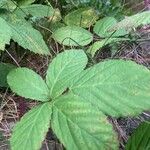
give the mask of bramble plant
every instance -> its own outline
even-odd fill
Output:
[[[121,20],[124,16],[123,4],[121,0],[63,0],[56,2],[52,0],[41,1],[29,0],[1,0],[0,3],[0,37],[0,54],[7,49],[6,45],[10,45],[7,52],[18,66],[21,66],[9,52],[10,48],[16,43],[23,48],[41,55],[53,55],[56,51],[53,43],[55,43],[59,53],[60,49],[72,48],[57,55],[50,64],[47,71],[46,79],[44,80],[35,72],[27,68],[18,68],[8,63],[0,63],[0,88],[9,86],[13,92],[20,96],[25,97],[28,101],[33,100],[38,101],[39,105],[35,107],[25,114],[19,122],[15,126],[10,140],[11,150],[36,150],[40,149],[48,131],[50,127],[67,150],[98,150],[119,149],[119,142],[115,131],[112,125],[109,121],[108,116],[113,117],[137,116],[145,110],[150,110],[150,71],[145,67],[137,64],[131,61],[119,60],[108,60],[97,64],[88,68],[89,64],[86,54],[93,60],[96,53],[103,47],[109,44],[115,44],[121,41],[135,41],[141,40],[141,37],[135,35],[135,29],[140,26],[150,24],[150,11],[145,11],[125,18]],[[139,127],[126,146],[127,150],[137,148],[139,143],[143,146],[147,148],[149,134],[141,134],[141,130],[148,133],[149,124],[144,124]],[[145,136],[144,140],[139,138],[139,134]],[[55,3],[60,10],[52,8],[52,5],[56,7]],[[48,41],[50,44],[48,48]],[[52,50],[50,53],[50,46]],[[24,55],[19,61],[23,59]]]
[[[93,34],[82,28],[88,28],[94,25],[94,33],[98,35],[101,40],[97,41],[92,44],[87,48],[87,52],[94,56],[97,51],[104,46],[109,44],[118,42],[123,41],[130,40],[130,38],[125,38],[123,37],[129,33],[125,29],[136,27],[150,23],[150,11],[146,11],[126,18],[118,23],[114,17],[105,17],[99,20],[100,16],[98,12],[91,6],[93,1],[80,1],[81,4],[86,4],[91,3],[87,7],[79,8],[72,11],[62,18],[58,9],[54,9],[51,5],[32,4],[36,0],[30,0],[26,1],[22,0],[20,1],[16,0],[17,4],[15,1],[4,0],[0,2],[0,26],[5,27],[0,29],[0,50],[5,51],[5,45],[10,43],[11,39],[16,42],[22,47],[36,53],[44,55],[51,55],[50,51],[42,36],[40,32],[33,27],[34,23],[43,22],[43,20],[38,22],[36,18],[41,18],[48,17],[51,21],[46,20],[50,25],[49,27],[52,33],[52,38],[62,45],[69,46],[80,46],[80,47],[89,45],[93,40]],[[121,6],[121,2],[113,1],[108,0],[107,2],[113,9],[115,5]],[[97,3],[105,4],[105,1],[97,1]],[[109,31],[113,25],[112,32]],[[42,29],[46,27],[41,26]],[[72,3],[70,2],[66,1],[68,3]],[[35,18],[35,22],[33,21]]]
[[[67,150],[103,150],[112,149],[116,150],[119,149],[117,135],[107,117],[108,116],[117,117],[134,116],[139,115],[142,111],[150,109],[150,71],[143,66],[137,64],[131,61],[119,60],[108,60],[97,64],[89,68],[85,68],[88,60],[83,50],[72,50],[66,51],[57,55],[49,66],[47,71],[46,82],[37,74],[33,71],[27,68],[18,68],[13,70],[8,74],[7,79],[9,85],[12,91],[25,98],[40,101],[40,104],[26,113],[14,128],[12,136],[10,140],[12,150],[39,150],[49,128],[51,128],[56,135]]]
[[[134,29],[142,25],[146,25],[150,23],[150,11],[146,11],[129,17],[127,17],[119,22],[113,17],[105,17],[97,21],[98,16],[94,12],[94,10],[90,8],[86,9],[78,9],[70,13],[65,16],[64,20],[67,25],[68,26],[58,28],[58,29],[53,32],[52,37],[57,42],[62,45],[67,46],[77,46],[79,47],[86,46],[92,42],[93,40],[93,34],[89,31],[82,28],[87,28],[95,23],[93,30],[94,32],[100,39],[89,46],[87,48],[87,52],[91,54],[93,58],[95,54],[99,49],[109,44],[116,43],[122,41],[131,41],[131,38],[129,38],[129,32],[131,32],[133,28]],[[93,16],[93,18],[90,17]]]

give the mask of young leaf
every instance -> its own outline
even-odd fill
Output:
[[[5,48],[5,44],[9,44],[11,37],[11,30],[9,26],[5,20],[1,18],[0,19],[0,50],[4,50]]]
[[[63,27],[55,31],[52,36],[58,43],[68,46],[84,46],[89,44],[93,39],[93,35],[91,33],[84,29],[80,27],[74,26],[66,26],[68,27]]]
[[[68,50],[70,51],[66,51],[58,55],[52,62],[49,66],[48,70],[47,71],[46,82],[49,87],[50,91],[50,94],[52,98],[53,98],[60,95],[61,94],[71,85],[72,81],[76,75],[77,76],[86,66],[87,62],[87,58],[85,54],[82,50]]]
[[[67,25],[73,25],[80,26],[86,28],[87,28],[94,24],[98,18],[98,16],[95,10],[91,8],[80,8],[78,9],[74,11],[73,11],[65,16],[64,20]]]
[[[7,81],[12,91],[13,91],[19,95],[23,97],[28,98],[35,100],[44,101],[49,101],[49,91],[47,86],[43,79],[37,74],[33,71],[29,69],[25,68],[18,68],[13,70],[8,74],[7,79]]]
[[[7,81],[7,76],[10,71],[15,68],[15,66],[11,64],[5,63],[0,63],[0,87],[7,87],[8,86]]]
[[[32,5],[24,6],[20,7],[13,12],[18,16],[20,16],[24,18],[25,17],[30,14],[31,15],[37,17],[48,17],[53,16],[55,11],[52,7],[45,5],[38,4],[34,4]]]
[[[95,107],[90,104],[91,103],[85,102],[81,98],[70,93],[70,94],[62,96],[59,98],[54,102],[52,107],[53,113],[51,121],[52,125],[52,128],[54,132],[66,148],[68,150],[91,150],[110,149],[118,149],[118,146],[117,137],[111,125],[108,121],[106,116]]]
[[[129,30],[133,28],[140,27],[138,26],[150,24],[150,11],[144,11],[146,12],[139,13],[135,15],[127,17],[112,27],[111,30],[117,30],[124,29]]]
[[[36,150],[40,149],[42,141],[43,141],[50,126],[51,112],[51,106],[49,103],[45,103],[43,104],[38,106],[34,108],[27,113],[23,116],[20,122],[18,122],[14,128],[12,136],[10,140],[11,148],[11,150]]]
[[[105,38],[106,37],[111,37],[109,36],[113,37],[117,37],[126,35],[128,33],[123,29],[118,30],[115,32],[109,31],[112,26],[116,24],[117,24],[117,20],[115,18],[111,17],[106,17],[102,19],[98,21],[97,21],[94,27],[94,32],[101,37]]]
[[[89,101],[94,106],[99,108],[104,114],[106,114],[117,117],[121,116],[136,115],[140,114],[143,110],[149,110],[150,108],[150,92],[149,94],[150,88],[150,71],[144,67],[137,64],[131,61],[117,60],[108,60],[110,61],[105,61],[98,64],[84,71],[79,75],[78,76],[78,80],[73,82],[75,83],[74,84],[70,89],[74,94],[79,96],[85,100],[85,102]]]
[[[95,54],[99,49],[100,49],[105,46],[111,43],[123,41],[129,40],[131,39],[125,38],[107,38],[109,39],[104,39],[100,41],[98,41],[91,45],[87,51],[88,52],[92,55],[93,58]]]
[[[40,32],[36,30],[26,21],[22,19],[17,19],[16,16],[11,16],[12,18],[8,21],[10,28],[11,26],[12,34],[12,39],[16,42],[21,46],[26,49],[28,49],[33,52],[36,53],[45,55],[49,55],[50,53],[48,48],[44,41],[42,36]]]
[[[127,144],[125,150],[149,150],[150,148],[150,122],[145,122],[141,124],[131,136],[129,139]]]

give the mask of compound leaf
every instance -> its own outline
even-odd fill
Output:
[[[94,27],[94,32],[101,37],[105,38],[106,37],[116,37],[123,36],[127,34],[126,30],[122,29],[112,32],[113,31],[109,31],[112,26],[116,24],[117,24],[117,20],[115,18],[111,17],[106,17],[102,19],[98,21],[97,21]]]
[[[95,10],[91,8],[80,8],[76,10],[71,12],[65,16],[64,20],[67,25],[73,25],[80,26],[86,28],[87,28],[94,24],[98,18],[98,16]]]
[[[75,82],[74,80],[74,84],[70,89],[74,94],[79,96],[82,97],[86,102],[87,100],[96,107],[97,107],[104,113],[109,115],[118,117],[120,116],[137,115],[143,111],[144,110],[149,110],[150,108],[150,92],[149,94],[150,88],[150,71],[143,66],[138,65],[135,63],[131,61],[117,60],[108,60],[110,61],[105,61],[98,64],[84,71],[77,77],[79,77]]]
[[[10,140],[11,148],[13,150],[26,150],[24,149],[31,150],[36,150],[40,149],[42,142],[43,141],[50,126],[51,112],[51,107],[49,103],[45,103],[43,104],[38,106],[34,108],[27,113],[21,118],[20,122],[17,123],[13,130],[13,132],[12,136]]]
[[[86,102],[85,102],[79,97],[72,94],[68,94],[68,95],[61,96],[60,98],[55,101],[52,107],[52,113],[53,113],[51,121],[52,125],[52,128],[54,132],[60,140],[63,143],[67,150],[97,150],[114,149],[114,150],[118,149],[118,146],[117,137],[114,131],[113,130],[112,126],[108,121],[106,116],[95,107],[93,107],[90,103]]]
[[[7,81],[7,76],[10,71],[15,68],[15,66],[11,64],[5,63],[0,63],[0,87],[7,87],[8,86]]]
[[[5,48],[5,44],[9,44],[11,37],[11,29],[7,23],[4,19],[0,18],[0,50],[4,50]]]
[[[143,122],[145,123],[141,123],[139,126],[131,136],[128,141],[125,149],[128,150],[149,150],[150,148],[150,133],[149,135],[150,129],[150,122]]]
[[[74,26],[65,26],[67,27],[63,27],[55,31],[52,36],[58,43],[68,46],[84,46],[89,44],[93,39],[93,35],[91,33],[84,29],[80,27]]]
[[[49,87],[50,91],[50,96],[53,98],[60,95],[61,94],[71,85],[72,81],[76,75],[77,76],[86,66],[87,62],[87,58],[85,54],[82,50],[73,50],[73,49],[64,52],[60,54],[55,58],[54,58],[47,71],[46,82]]]
[[[43,79],[42,79],[40,75],[37,74],[33,71],[27,68],[18,68],[13,70],[8,74],[7,79],[7,81],[12,91],[13,91],[19,95],[23,97],[33,99],[33,100],[46,101],[50,100],[49,97],[49,91],[47,86]]]

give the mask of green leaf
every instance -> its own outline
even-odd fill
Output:
[[[48,70],[47,71],[46,82],[49,87],[50,91],[50,95],[52,99],[53,98],[58,96],[61,94],[71,85],[72,81],[76,75],[77,76],[86,66],[87,62],[87,58],[85,54],[82,50],[75,50],[71,49],[73,50],[66,51],[58,55],[52,62],[49,66]]]
[[[9,44],[11,37],[11,30],[9,26],[5,20],[1,18],[0,19],[0,50],[4,50],[5,48],[5,44]]]
[[[144,67],[137,64],[131,61],[117,60],[108,60],[110,61],[105,61],[98,64],[84,71],[79,75],[78,74],[78,78],[75,82],[74,80],[74,84],[70,89],[74,94],[84,99],[85,102],[89,101],[94,106],[99,108],[103,113],[108,115],[117,117],[121,116],[136,115],[140,114],[143,110],[149,110],[150,108],[150,75],[150,71]]]
[[[139,13],[135,15],[127,17],[112,27],[111,30],[117,30],[124,29],[129,30],[133,28],[140,27],[138,26],[150,24],[150,11],[144,11],[146,12]]]
[[[45,103],[34,108],[27,113],[23,116],[20,122],[18,122],[13,130],[13,132],[12,136],[10,140],[11,148],[11,150],[36,150],[40,149],[42,141],[43,141],[45,137],[47,132],[50,125],[51,113],[51,108],[49,103]]]
[[[81,50],[70,50],[60,54],[55,58],[48,70],[46,81],[49,87],[49,89],[45,83],[35,72],[25,68],[19,68],[10,72],[8,76],[8,82],[12,90],[13,90],[20,95],[29,98],[36,99],[42,101],[48,101],[50,95],[53,100],[49,103],[44,103],[45,107],[49,107],[49,111],[46,111],[44,107],[43,107],[42,111],[36,110],[30,115],[25,116],[23,120],[17,126],[14,131],[11,142],[12,150],[24,149],[35,150],[39,149],[42,141],[47,130],[50,122],[53,130],[64,146],[69,150],[95,150],[118,149],[117,136],[112,126],[107,119],[107,115],[115,117],[133,115],[137,115],[143,111],[150,109],[150,100],[149,102],[150,94],[150,71],[145,67],[137,64],[131,61],[117,60],[111,60],[102,62],[88,69],[84,69],[87,59],[83,51]],[[43,110],[45,115],[43,117]]]
[[[60,22],[62,18],[61,13],[59,9],[55,9],[53,15],[49,17],[48,23],[58,23],[62,24],[64,23]]]
[[[117,150],[118,148],[117,136],[113,130],[112,126],[108,121],[106,116],[95,107],[90,104],[91,103],[85,102],[79,97],[72,94],[68,94],[61,97],[57,99],[56,100],[53,104],[52,109],[53,113],[51,122],[52,126],[52,128],[54,132],[63,144],[67,150],[89,150],[112,149]]]
[[[87,52],[91,54],[92,56],[93,58],[95,54],[99,49],[100,49],[105,46],[109,44],[118,42],[122,41],[131,40],[127,38],[107,38],[109,39],[104,39],[100,41],[98,41],[93,44],[88,48]]]
[[[98,21],[97,21],[94,27],[94,32],[101,37],[117,37],[126,35],[128,33],[123,29],[118,30],[115,32],[109,31],[112,26],[117,24],[117,20],[115,18],[111,17],[106,17],[102,19]]]
[[[139,126],[131,136],[128,141],[125,149],[128,150],[149,150],[150,148],[150,122],[144,122],[143,124],[142,122],[140,126],[139,124]]]
[[[84,46],[89,44],[93,39],[93,35],[91,33],[84,29],[80,27],[74,26],[66,26],[68,27],[63,27],[55,31],[52,36],[58,43],[68,46]]]
[[[13,12],[18,16],[25,17],[30,14],[31,15],[37,17],[49,17],[54,15],[54,9],[52,7],[45,5],[38,4],[34,4],[32,5],[24,6],[20,7]]]
[[[15,66],[11,64],[5,63],[0,63],[0,87],[7,87],[8,86],[7,81],[7,76],[10,71],[15,68]]]
[[[1,0],[0,3],[0,7],[1,7],[7,3],[7,0]]]
[[[0,12],[1,14],[2,9],[8,9],[10,11],[14,10],[16,7],[16,6],[13,1],[9,0],[0,0],[0,8],[1,8]]]
[[[50,23],[49,27],[52,32],[54,32],[60,28],[65,27],[65,24],[64,24],[60,22],[51,22],[51,25]]]
[[[8,74],[7,79],[7,81],[12,91],[13,91],[19,95],[23,97],[28,98],[35,100],[44,101],[49,101],[49,91],[47,86],[43,79],[37,74],[33,71],[27,68],[18,68],[13,70]]]
[[[29,5],[33,3],[34,2],[36,1],[34,0],[14,0],[20,5]]]
[[[71,12],[65,16],[64,20],[67,25],[73,25],[80,26],[86,28],[87,28],[91,26],[95,23],[98,18],[98,16],[95,10],[91,8],[80,8],[76,10]]]
[[[11,26],[12,34],[12,39],[16,42],[21,46],[26,49],[28,49],[33,52],[36,53],[44,55],[50,55],[49,49],[48,48],[44,41],[42,36],[40,32],[39,31],[34,29],[28,22],[22,19],[17,19],[16,16],[11,16],[11,17],[8,21],[10,28]]]

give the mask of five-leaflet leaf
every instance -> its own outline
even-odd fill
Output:
[[[46,114],[45,118],[49,118],[52,129],[56,135],[66,148],[68,150],[77,150],[81,149],[88,150],[118,149],[118,143],[116,134],[112,126],[107,119],[107,115],[118,117],[130,115],[137,115],[144,110],[150,110],[150,102],[149,100],[150,96],[149,92],[150,88],[150,71],[143,66],[141,66],[131,61],[117,60],[111,60],[102,62],[87,69],[84,69],[87,63],[87,58],[82,50],[69,50],[58,55],[51,63],[47,72],[46,83],[37,75],[28,69],[22,68],[16,69],[9,73],[8,78],[8,83],[13,91],[22,96],[29,98],[37,98],[37,100],[45,101],[49,100],[50,101],[45,103],[45,108],[47,104],[50,108],[50,112]],[[23,144],[29,141],[35,143],[28,146],[28,150],[35,150],[39,148],[39,142],[42,142],[43,138],[43,132],[39,135],[38,139],[33,139],[32,134],[19,134],[22,129],[22,124],[28,117],[20,122],[21,125],[16,125],[10,141],[16,141],[16,138],[20,139],[24,139]],[[24,127],[24,132],[26,132],[41,128],[36,128],[37,125],[40,126],[40,121],[36,121],[36,117],[32,117],[31,123],[35,119],[31,126]],[[20,142],[11,142],[11,146],[16,150],[20,146]],[[48,93],[49,99],[38,98],[42,96],[45,88],[45,94]],[[20,83],[25,82],[25,86]],[[38,148],[34,145],[38,144]],[[29,90],[33,91],[30,94]],[[40,82],[44,85],[42,87]],[[41,90],[37,90],[38,87]],[[25,144],[21,146],[26,146]],[[42,120],[41,124],[43,124]]]

